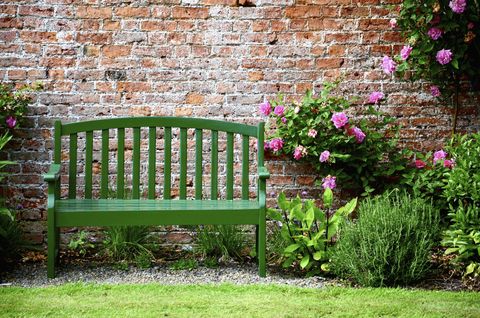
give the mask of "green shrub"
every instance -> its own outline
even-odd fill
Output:
[[[341,277],[350,279],[364,286],[391,286],[407,284],[415,281],[423,277],[429,269],[429,259],[434,240],[438,233],[438,213],[435,213],[431,205],[420,198],[412,197],[404,192],[394,191],[375,198],[368,198],[359,205],[358,221],[347,224],[340,232],[340,238],[332,257],[332,265],[334,273]]]
[[[306,200],[304,203],[298,196],[292,200],[287,200],[284,193],[279,194],[278,202],[279,210],[273,209],[268,209],[268,214],[271,219],[282,223],[281,235],[288,244],[281,253],[284,259],[283,266],[286,268],[297,265],[310,276],[318,274],[322,271],[328,271],[328,263],[330,256],[330,248],[334,243],[333,239],[341,225],[348,216],[356,207],[357,199],[353,199],[343,207],[339,208],[335,213],[331,210],[333,199],[333,194],[331,188],[326,188],[323,197],[323,204],[324,210],[317,207],[314,200]]]
[[[69,242],[68,247],[71,250],[77,252],[80,256],[85,256],[89,250],[93,249],[94,247],[93,243],[91,243],[87,232],[82,230],[74,235]]]
[[[466,207],[468,208],[459,207],[456,212],[450,214],[451,220],[451,225],[448,230],[443,232],[443,236],[442,245],[447,246],[446,254],[455,254],[454,264],[462,268],[466,276],[480,277],[480,209],[470,206]]]
[[[338,126],[334,123],[334,116],[341,114],[347,119],[346,115],[353,104],[359,101],[355,99],[350,100],[335,93],[340,80],[333,82],[324,82],[321,90],[315,96],[311,91],[307,91],[301,101],[288,102],[281,96],[274,100],[266,101],[260,106],[260,110],[267,118],[268,135],[266,139],[265,148],[275,154],[285,154],[295,160],[300,160],[310,162],[322,177],[329,175],[336,176],[342,187],[367,192],[382,191],[392,177],[397,176],[405,167],[405,162],[397,147],[397,125],[392,125],[394,118],[376,110],[374,106],[370,105],[361,108],[362,112],[348,118],[348,122]]]
[[[176,261],[170,265],[170,269],[175,270],[192,270],[197,268],[198,266],[198,262],[194,259],[181,259]]]
[[[150,259],[153,257],[152,252],[153,244],[149,242],[150,234],[150,228],[147,226],[116,226],[107,228],[105,241],[103,242],[107,255],[111,257],[117,262],[126,261],[135,261],[140,260],[137,263],[142,268],[145,263],[145,254],[150,255]]]
[[[235,225],[205,225],[197,227],[196,245],[196,251],[200,253],[204,257],[212,257],[225,259],[226,258],[232,258],[240,261],[243,259],[242,252],[244,249],[247,238],[245,234],[239,226]]]
[[[0,266],[14,260],[19,256],[20,252],[26,243],[22,237],[22,232],[16,220],[14,215],[11,211],[6,208],[1,208],[0,211]]]

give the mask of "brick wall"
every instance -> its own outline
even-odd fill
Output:
[[[348,95],[358,95],[364,99],[372,90],[382,90],[388,97],[383,109],[396,116],[404,127],[402,135],[405,144],[425,149],[437,148],[449,134],[451,122],[449,108],[434,103],[426,87],[393,79],[382,72],[379,66],[382,55],[398,51],[402,44],[398,33],[389,29],[388,20],[396,14],[387,5],[402,2],[398,0],[297,0],[41,0],[1,0],[0,8],[0,80],[8,82],[28,82],[39,80],[45,83],[45,89],[37,95],[30,109],[27,124],[16,132],[16,138],[10,148],[10,158],[20,163],[11,169],[16,174],[9,178],[8,194],[22,205],[22,218],[28,237],[37,242],[43,242],[45,229],[45,186],[40,174],[46,171],[52,157],[52,124],[55,119],[73,121],[103,117],[134,116],[190,116],[214,118],[250,123],[258,122],[257,105],[265,99],[284,91],[288,97],[300,96],[306,89],[318,88],[323,81],[345,74],[342,90]],[[312,187],[314,179],[309,168],[286,160],[270,160],[269,165],[272,172],[269,193],[285,189],[292,193],[308,190],[312,193],[319,192]],[[477,98],[467,100],[459,121],[460,130],[473,130],[479,128]]]

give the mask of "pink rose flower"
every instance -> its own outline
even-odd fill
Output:
[[[318,132],[314,129],[310,129],[308,132],[308,136],[314,138],[316,137]]]
[[[265,141],[264,144],[264,151],[268,151],[270,149],[270,145],[268,141]]]
[[[453,54],[452,54],[451,50],[441,49],[443,50],[438,51],[436,55],[436,58],[437,62],[443,65],[445,65],[449,63],[452,59]]]
[[[463,13],[466,7],[466,0],[453,0],[449,2],[449,6],[452,10],[454,12],[458,14],[459,14]]]
[[[10,116],[7,116],[5,121],[7,126],[9,129],[13,129],[16,126],[17,122],[16,118],[14,116],[8,115]]]
[[[401,56],[402,60],[407,60],[409,57],[413,49],[411,46],[407,45],[405,47],[404,45],[401,51]]]
[[[419,159],[415,160],[415,166],[417,169],[421,169],[425,167],[426,165],[427,164],[423,161]]]
[[[393,19],[390,19],[389,23],[390,27],[394,29],[398,26],[397,24],[397,20],[395,18],[391,18]]]
[[[275,138],[271,140],[269,144],[270,149],[276,152],[280,151],[283,148],[284,142],[281,138]]]
[[[342,112],[338,113],[334,113],[332,116],[332,119],[331,119],[337,129],[340,128],[341,128],[347,124],[348,122],[348,117]]]
[[[282,117],[281,120],[283,124],[286,124],[287,120],[285,117]]]
[[[433,163],[435,164],[438,160],[445,159],[447,155],[447,153],[445,151],[441,150],[434,152]]]
[[[359,128],[357,127],[355,127],[351,130],[353,130],[353,135],[355,136],[357,143],[362,143],[366,136],[364,132]]]
[[[284,107],[282,106],[276,106],[274,109],[274,114],[280,117],[283,116],[284,112]]]
[[[446,159],[445,161],[444,159],[444,167],[452,169],[453,168],[455,163],[453,159],[449,160],[450,159]]]
[[[272,109],[272,108],[269,102],[267,101],[263,102],[265,103],[260,104],[260,111],[263,115],[267,116],[271,113]]]
[[[427,33],[430,38],[434,40],[438,40],[443,34],[443,31],[440,29],[436,27],[431,27]]]
[[[322,186],[325,190],[327,188],[334,189],[336,186],[336,177],[334,176],[328,175],[328,176],[322,179]]]
[[[380,100],[384,98],[384,94],[381,92],[375,91],[371,93],[369,97],[369,103],[373,103],[375,104],[379,103]]]
[[[385,73],[390,74],[392,74],[396,69],[396,64],[390,57],[386,56],[385,55],[382,61],[382,67]]]
[[[435,85],[432,85],[430,88],[431,93],[433,97],[437,97],[441,96],[441,93],[439,87]]]
[[[299,160],[303,157],[307,155],[307,151],[306,148],[300,145],[301,146],[296,147],[294,151],[293,157],[297,160]]]
[[[323,163],[324,162],[328,161],[330,156],[330,152],[327,150],[324,151],[320,154],[319,161]]]

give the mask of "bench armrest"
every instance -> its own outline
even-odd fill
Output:
[[[258,175],[260,179],[266,179],[270,178],[270,174],[266,168],[266,167],[262,167],[264,166],[258,168]]]
[[[58,180],[60,176],[60,172],[61,166],[60,164],[52,164],[50,167],[49,171],[45,174],[43,176],[45,181],[49,182],[53,182]]]

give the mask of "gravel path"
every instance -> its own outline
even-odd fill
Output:
[[[104,265],[93,267],[81,265],[63,265],[57,272],[57,278],[49,280],[46,276],[46,265],[37,263],[20,265],[12,271],[3,274],[0,278],[0,285],[7,286],[17,286],[30,287],[58,285],[75,282],[117,284],[125,283],[130,284],[157,283],[167,285],[190,284],[214,284],[227,283],[243,285],[248,284],[275,284],[314,288],[321,288],[333,281],[322,277],[301,278],[297,277],[288,277],[275,273],[267,273],[267,277],[262,278],[257,275],[257,267],[253,264],[238,264],[224,265],[213,269],[202,267],[191,270],[172,270],[167,267],[158,266],[147,269],[139,269],[131,266],[128,270],[120,270]]]

